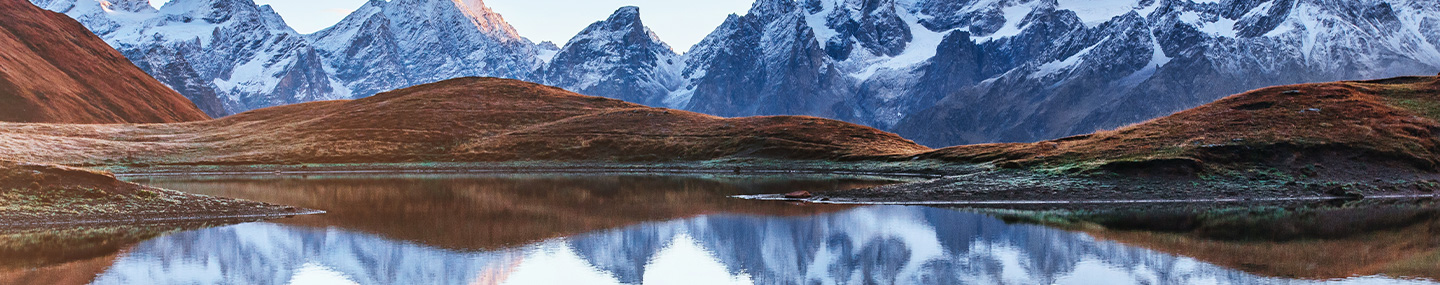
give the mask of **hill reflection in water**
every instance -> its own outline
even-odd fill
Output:
[[[521,181],[484,180],[504,187],[470,187],[476,180],[429,182],[427,190],[363,192],[363,185],[396,185],[356,181],[342,188],[313,187],[302,192],[292,188],[231,187],[230,194],[248,194],[253,199],[294,195],[317,205],[351,205],[370,214],[335,211],[328,215],[184,231],[140,242],[114,255],[31,270],[0,271],[0,280],[45,280],[53,276],[92,277],[95,284],[848,284],[1427,284],[1431,282],[1379,275],[1434,276],[1437,252],[1434,214],[1393,214],[1405,221],[1370,232],[1275,241],[1219,239],[1204,235],[1101,227],[1096,224],[1063,229],[1039,225],[1007,223],[990,215],[951,209],[911,206],[817,207],[727,199],[693,198],[739,192],[768,191],[798,187],[793,181],[741,179],[749,184],[724,179],[666,177],[670,182],[649,178],[539,179],[557,187],[539,189],[533,178]],[[416,197],[439,197],[457,204],[442,210],[409,210],[374,200],[415,201]],[[526,215],[483,226],[467,219],[515,212],[527,209]],[[696,201],[661,199],[636,193],[674,190],[670,195]],[[411,226],[397,226],[403,219],[384,219],[385,214],[424,219]],[[1295,274],[1308,264],[1318,264],[1315,275]],[[509,230],[505,238],[468,239]],[[1330,275],[1345,273],[1367,275],[1334,280]],[[469,196],[508,200],[485,202]],[[316,178],[324,184],[339,185],[338,181]],[[1373,254],[1345,254],[1346,249]],[[642,202],[677,205],[635,205]],[[109,263],[101,272],[96,264]]]

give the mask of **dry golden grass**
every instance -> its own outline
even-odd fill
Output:
[[[397,90],[358,100],[318,102],[263,109],[209,121],[172,124],[77,125],[0,123],[0,155],[16,160],[73,165],[216,165],[318,163],[350,163],[549,160],[556,161],[680,161],[740,157],[795,159],[840,159],[914,153],[929,149],[895,135],[859,125],[818,118],[782,116],[729,119],[682,111],[646,107],[617,100],[580,95],[557,88],[513,80],[489,78],[463,78]]]

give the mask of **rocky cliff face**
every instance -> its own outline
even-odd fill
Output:
[[[288,47],[269,65],[242,64],[216,59],[254,58],[239,50],[217,49],[203,56],[188,52],[234,36],[199,15],[239,9],[171,3],[155,13],[144,6],[116,0],[104,7],[95,0],[31,0],[51,10],[67,11],[135,60],[158,77],[192,98],[204,97],[201,86],[211,83],[232,111],[321,97],[361,97],[386,90],[460,76],[494,76],[542,82],[584,93],[726,116],[773,115],[813,115],[850,121],[893,131],[933,146],[989,142],[1032,141],[1090,132],[1158,117],[1250,89],[1274,85],[1436,73],[1440,68],[1440,5],[1436,0],[958,0],[759,0],[746,15],[733,15],[687,54],[677,56],[641,24],[637,9],[627,8],[585,30],[562,48],[526,41],[478,0],[420,0],[372,1],[334,27],[292,43],[293,32],[266,32],[276,39],[263,45]],[[225,23],[244,22],[258,28],[284,24],[262,7],[251,13],[224,13]],[[246,91],[255,81],[283,87],[281,94]],[[259,80],[216,79],[227,71]],[[197,75],[169,69],[149,66],[187,66]],[[157,56],[140,47],[178,54]],[[244,0],[203,0],[218,3],[250,3]],[[132,21],[136,15],[169,20]],[[332,82],[327,94],[321,76]]]
[[[161,123],[203,120],[209,117],[184,97],[147,75],[99,38],[75,21],[62,15],[40,9],[20,0],[0,0],[0,51],[0,121],[55,123]]]
[[[834,64],[821,42],[817,41],[817,31],[809,26],[811,19],[797,1],[759,1],[748,15],[730,17],[713,33],[691,50],[684,74],[690,81],[687,109],[726,116],[765,115],[785,113],[847,118],[835,106],[850,101],[849,87],[841,67]]]

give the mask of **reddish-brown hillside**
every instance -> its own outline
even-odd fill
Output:
[[[915,153],[929,150],[897,135],[862,126],[821,118],[781,116],[777,117],[724,118],[689,112],[649,107],[606,98],[585,96],[553,87],[515,80],[488,78],[461,78],[388,92],[360,100],[317,102],[269,108],[204,122],[139,126],[117,125],[74,125],[0,124],[0,153],[20,160],[67,164],[102,164],[123,163],[156,165],[329,163],[551,161],[688,161],[740,157],[788,159],[843,159]]]
[[[0,121],[58,123],[158,123],[203,120],[209,118],[189,100],[148,75],[80,24],[66,16],[41,9],[24,0],[0,0],[0,49]]]
[[[1404,77],[1382,80],[1310,84],[1270,87],[1228,97],[1213,103],[1140,124],[1093,134],[1036,143],[971,145],[936,150],[921,157],[972,162],[995,162],[1004,167],[1044,168],[1071,171],[1100,169],[1113,171],[1182,174],[1240,165],[1269,167],[1311,175],[1365,177],[1378,178],[1377,174],[1396,174],[1404,172],[1432,173],[1440,165],[1440,77]]]

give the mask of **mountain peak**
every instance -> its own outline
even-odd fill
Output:
[[[517,40],[521,38],[518,32],[504,20],[502,16],[492,10],[481,0],[393,0],[388,9],[399,8],[391,12],[398,13],[411,13],[410,17],[419,22],[425,22],[429,19],[441,20],[439,22],[452,23],[442,19],[450,18],[451,13],[458,12],[466,18],[475,28],[492,37],[510,40]]]
[[[592,27],[586,29],[582,34],[594,32],[597,30],[622,31],[628,30],[639,33],[649,33],[648,28],[644,26],[643,22],[640,17],[639,8],[634,6],[626,6],[618,9],[604,21],[595,23]]]
[[[627,6],[617,9],[606,21],[613,21],[623,19],[639,19],[640,8],[636,6]]]
[[[108,11],[115,11],[138,12],[150,10],[154,9],[151,5],[148,0],[101,0],[99,2],[104,9]]]
[[[593,23],[574,37],[557,53],[541,76],[546,83],[592,95],[614,98],[645,104],[663,104],[669,94],[680,85],[677,64],[681,62],[673,50],[644,25],[640,18],[638,6],[619,7],[607,20]]]
[[[777,15],[790,13],[798,8],[798,4],[793,0],[757,0],[752,6],[748,14],[765,15]]]
[[[483,0],[451,0],[458,4],[462,7],[478,12],[483,12],[488,13],[492,11],[486,5]]]
[[[488,30],[500,30],[513,35],[518,38],[518,33],[513,31],[510,27],[500,15],[492,10],[481,0],[451,0],[461,11],[472,19],[478,27]]]

